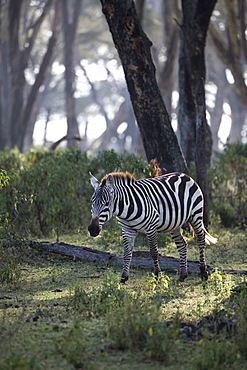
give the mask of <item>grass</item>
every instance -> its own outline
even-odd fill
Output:
[[[211,274],[208,282],[201,282],[197,275],[190,274],[184,283],[177,283],[175,273],[163,273],[158,283],[151,272],[132,268],[130,278],[126,286],[119,285],[121,268],[115,268],[78,261],[32,248],[26,243],[0,246],[0,368],[4,370],[19,369],[168,369],[245,369],[247,353],[246,337],[247,297],[245,288],[236,293],[231,292],[234,287],[247,282],[245,276],[223,274],[217,271]],[[246,265],[246,245],[244,241],[244,233],[240,231],[219,229],[216,234],[220,235],[219,243],[206,249],[207,262],[213,266],[240,269]],[[120,254],[122,249],[119,231],[109,229],[99,238],[94,239],[80,234],[61,238],[65,242],[87,246]],[[175,248],[168,237],[163,237],[164,245],[160,253],[177,257]],[[188,235],[189,245],[189,259],[198,260],[198,254],[194,240]],[[145,239],[139,238],[136,249],[144,249]]]

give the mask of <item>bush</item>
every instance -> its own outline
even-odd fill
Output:
[[[216,370],[221,370],[233,368],[232,366],[236,358],[236,348],[229,343],[224,340],[221,341],[215,338],[211,339],[201,339],[194,353],[194,357],[192,369],[205,370],[209,369]]]
[[[95,317],[102,316],[113,310],[113,309],[121,307],[126,299],[130,297],[129,296],[128,292],[124,287],[119,284],[119,280],[117,275],[111,274],[110,271],[105,275],[103,283],[97,291],[87,292],[85,291],[84,287],[80,286],[75,287],[74,293],[69,300],[69,304],[74,310],[78,312],[86,318],[90,318]]]
[[[176,345],[175,343],[179,334],[180,328],[180,320],[179,315],[175,315],[174,320],[167,327],[167,323],[163,320],[161,310],[154,304],[150,304],[150,302],[143,302],[143,300],[138,297],[135,299],[125,299],[124,304],[115,310],[114,309],[114,314],[109,314],[107,318],[108,334],[112,344],[112,346],[121,350],[141,351],[145,357],[160,361],[166,361],[166,365],[168,365],[172,362],[173,356],[173,349]]]
[[[247,170],[246,172],[247,164],[247,144],[237,143],[233,144],[227,144],[223,153],[217,153],[218,160],[208,172],[209,176],[209,182],[210,206],[214,213],[220,217],[223,226],[228,227],[234,227],[238,226],[242,228],[246,228],[247,222]]]
[[[26,156],[18,152],[18,150],[4,151],[0,153],[0,169],[4,169],[1,173],[0,202],[0,222],[1,232],[5,229],[8,233],[13,232],[21,237],[40,236],[48,236],[55,232],[58,240],[60,234],[75,232],[87,227],[90,220],[90,201],[93,191],[89,179],[89,171],[101,179],[106,173],[116,171],[129,171],[137,177],[145,177],[148,172],[148,166],[142,158],[129,153],[117,154],[112,150],[102,152],[96,157],[91,159],[77,148],[67,149],[68,150],[47,151],[43,149],[31,149]]]
[[[236,311],[237,325],[238,329],[235,338],[237,346],[242,356],[247,359],[247,286],[245,283],[241,288],[239,302]]]
[[[7,152],[2,153],[0,157],[0,165],[3,169],[7,168],[10,179],[9,186],[3,188],[0,195],[1,203],[5,205],[5,210],[8,215],[10,225],[13,225],[15,231],[23,237],[29,235],[29,233],[36,235],[48,235],[54,230],[57,236],[62,233],[78,230],[83,223],[84,219],[89,219],[90,215],[89,206],[90,193],[88,157],[77,149],[73,149],[62,151],[49,152],[42,150],[32,150],[24,157],[16,151]],[[9,165],[9,159],[14,163],[20,164],[11,168]]]
[[[118,154],[113,150],[106,150],[108,151],[103,151],[98,154],[96,158],[92,159],[91,164],[92,168],[96,168],[97,172],[96,174],[91,171],[99,180],[106,174],[112,172],[124,172],[129,171],[134,177],[139,178],[148,177],[149,171],[149,167],[146,161],[142,157],[137,155],[124,152],[122,154]]]

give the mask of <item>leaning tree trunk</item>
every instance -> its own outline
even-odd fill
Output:
[[[102,4],[102,9],[108,23],[112,37],[122,63],[129,92],[148,161],[156,157],[164,173],[174,171],[188,172],[177,138],[172,128],[171,123],[156,80],[155,74],[155,70],[150,51],[152,44],[144,32],[140,24],[136,11],[134,1],[112,0],[100,0]]]
[[[40,16],[29,26],[29,32],[25,36],[25,48],[22,48],[23,40],[20,40],[20,31],[23,0],[16,1],[11,0],[6,3],[8,13],[5,15],[8,16],[8,33],[7,37],[8,43],[8,57],[10,81],[9,116],[9,143],[11,147],[17,146],[22,152],[27,127],[40,87],[44,80],[55,43],[55,30],[53,30],[48,46],[47,51],[44,57],[34,83],[28,96],[26,96],[27,85],[25,77],[25,73],[37,35],[44,20],[54,0],[48,0],[43,7]],[[56,7],[54,18],[54,29],[57,24],[57,9]],[[56,0],[56,4],[59,2]]]

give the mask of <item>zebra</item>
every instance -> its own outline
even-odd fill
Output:
[[[201,278],[207,280],[208,276],[204,253],[205,243],[216,243],[217,239],[210,235],[206,230],[203,223],[203,196],[201,190],[196,182],[190,177],[183,173],[172,173],[153,178],[148,178],[137,180],[128,172],[115,172],[105,175],[100,183],[90,172],[91,179],[91,183],[94,188],[94,193],[91,199],[92,205],[91,210],[92,218],[88,228],[90,235],[94,237],[98,236],[104,224],[115,214],[122,228],[122,234],[124,249],[123,267],[121,278],[121,283],[125,283],[128,279],[133,247],[135,239],[138,233],[142,233],[147,236],[150,252],[154,265],[154,271],[157,278],[161,270],[159,265],[158,256],[158,249],[157,245],[159,232],[170,232],[172,239],[175,243],[180,257],[179,281],[183,282],[187,275],[187,244],[181,233],[181,226],[188,222],[194,231],[199,249],[199,261]]]

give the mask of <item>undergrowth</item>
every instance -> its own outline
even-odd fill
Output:
[[[49,369],[53,368],[66,369],[113,369],[117,368],[146,369],[166,368],[171,370],[179,368],[190,369],[245,369],[247,354],[247,321],[247,291],[245,278],[224,273],[216,269],[211,272],[208,282],[201,282],[196,274],[190,274],[185,283],[177,283],[176,274],[163,272],[157,280],[151,272],[131,268],[130,279],[126,285],[119,284],[121,269],[77,261],[38,250],[31,245],[18,243],[10,245],[2,242],[0,262],[1,279],[0,300],[0,369]],[[218,248],[224,248],[224,239]]]

